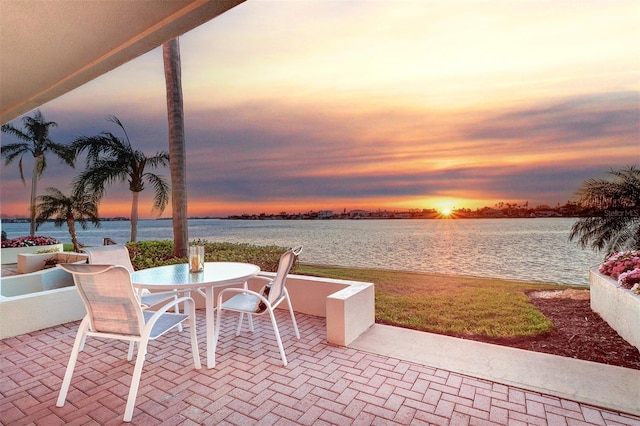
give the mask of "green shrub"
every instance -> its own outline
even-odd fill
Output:
[[[36,251],[35,254],[39,254],[54,253],[60,252],[60,249],[58,248],[51,248],[49,249],[45,249]]]
[[[275,246],[258,246],[247,244],[223,243],[196,240],[192,244],[205,245],[205,262],[244,262],[258,265],[262,271],[276,272],[280,256],[285,252],[286,248]],[[133,265],[136,270],[172,264],[187,263],[187,257],[177,258],[173,254],[173,241],[166,240],[162,241],[146,241],[134,243],[127,243]],[[293,265],[292,272],[296,269],[297,265]]]

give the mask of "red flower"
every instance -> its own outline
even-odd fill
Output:
[[[56,239],[51,237],[39,236],[26,236],[2,241],[1,247],[4,248],[30,247],[37,246],[55,245],[61,243]]]

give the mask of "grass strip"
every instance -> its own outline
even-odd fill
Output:
[[[554,325],[536,308],[531,304],[526,294],[528,291],[566,289],[571,286],[548,283],[410,272],[403,271],[296,264],[292,273],[331,278],[371,282],[375,284],[376,322],[419,330],[464,337],[473,335],[495,337],[513,338],[540,335],[551,331]],[[265,271],[276,271],[279,256],[286,249],[275,247],[258,247],[244,244],[216,243],[205,242],[206,261],[238,261],[256,263]],[[148,241],[150,242],[128,243],[135,269],[140,269],[168,264],[185,262],[187,260],[173,257],[173,241]]]
[[[465,336],[474,335],[507,338],[534,336],[550,332],[554,325],[530,302],[526,293],[535,290],[561,290],[573,287],[549,283],[520,281],[490,278],[385,270],[353,268],[300,264],[295,273],[330,278],[371,282],[375,283],[375,312],[376,322],[436,333]]]

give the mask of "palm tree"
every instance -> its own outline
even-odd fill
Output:
[[[106,185],[117,182],[128,182],[129,189],[132,193],[131,218],[131,232],[130,241],[136,242],[137,236],[138,208],[139,194],[145,187],[145,182],[151,185],[154,189],[153,210],[161,214],[168,203],[170,190],[167,182],[163,177],[147,171],[147,168],[154,168],[169,165],[169,154],[165,151],[158,152],[153,156],[148,157],[142,151],[133,149],[126,131],[123,125],[117,117],[109,115],[108,120],[118,125],[124,131],[125,139],[121,139],[108,132],[104,132],[99,135],[91,137],[82,137],[75,140],[72,145],[77,154],[87,149],[86,169],[74,181],[75,191],[94,193],[98,201],[104,196]]]
[[[171,172],[172,198],[172,213],[174,244],[174,256],[179,257],[186,257],[188,249],[187,197],[186,180],[186,160],[184,130],[184,117],[181,78],[181,67],[179,45],[179,40],[175,38],[163,44],[163,57],[165,74],[169,131],[170,168]]]
[[[593,211],[592,216],[581,218],[572,226],[569,238],[571,240],[577,239],[579,244],[583,247],[589,246],[596,251],[604,250],[606,255],[622,250],[640,250],[640,170],[633,165],[618,171],[611,170],[612,179],[590,179],[584,182],[578,193],[581,205]]]
[[[75,225],[76,220],[81,225],[82,229],[87,229],[87,222],[89,221],[97,227],[101,226],[98,214],[98,204],[95,197],[86,193],[80,192],[74,192],[71,196],[67,196],[56,188],[50,187],[45,190],[45,194],[37,197],[38,202],[37,207],[38,212],[37,221],[40,224],[49,219],[54,218],[54,223],[56,227],[61,227],[63,223],[67,224],[75,252],[80,252],[80,245],[77,239]]]
[[[46,121],[40,111],[36,110],[33,117],[26,116],[22,119],[24,126],[23,130],[17,128],[10,124],[2,125],[1,131],[16,137],[22,142],[6,144],[1,147],[1,154],[5,161],[5,166],[10,164],[19,157],[19,168],[21,180],[25,183],[22,160],[25,154],[30,153],[34,159],[34,163],[31,181],[30,208],[30,235],[35,235],[36,227],[36,202],[37,182],[47,166],[45,154],[51,152],[70,166],[74,168],[74,152],[68,146],[54,142],[49,137],[49,128],[58,126],[56,122]]]

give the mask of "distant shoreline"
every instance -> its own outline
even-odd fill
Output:
[[[230,216],[226,217],[208,216],[200,217],[198,216],[186,218],[189,220],[245,220],[250,221],[291,220],[452,220],[475,219],[517,219],[572,218],[589,217],[574,215],[576,216],[559,215],[557,216],[467,216],[445,217],[349,217],[330,217],[326,218],[310,217],[240,217]],[[21,218],[1,218],[0,223],[30,223],[29,219]],[[100,221],[108,222],[121,221],[130,221],[130,218],[100,218]],[[139,219],[139,221],[172,220],[170,216],[169,218],[143,219]],[[55,222],[51,218],[45,222]]]

